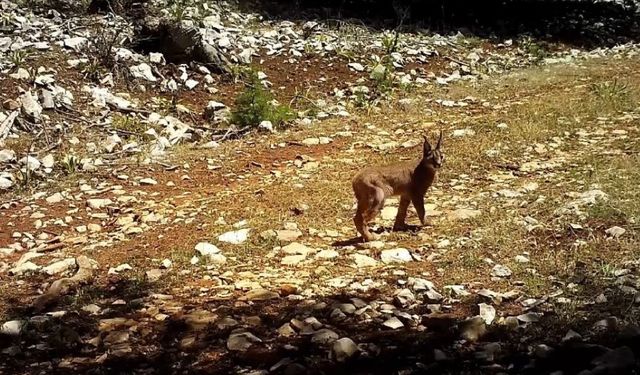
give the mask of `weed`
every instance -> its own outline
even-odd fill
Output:
[[[547,50],[542,44],[535,41],[530,37],[525,37],[520,43],[521,47],[524,52],[532,57],[534,64],[538,64],[542,62],[546,58],[549,56],[549,52]]]
[[[168,8],[169,16],[175,21],[181,21],[187,18],[188,3],[187,0],[173,0],[168,2]]]
[[[114,115],[112,122],[112,127],[118,132],[127,136],[142,136],[147,128],[138,117],[125,115]]]
[[[400,33],[396,32],[392,34],[385,33],[382,40],[382,44],[384,51],[385,55],[389,55],[392,53],[396,52],[399,39],[399,34]]]
[[[66,155],[62,161],[62,164],[64,169],[67,174],[71,174],[75,173],[78,169],[79,164],[80,160],[77,156],[73,155]]]
[[[303,48],[305,56],[310,57],[314,56],[315,54],[315,49],[313,45],[309,43],[305,43]]]
[[[92,72],[96,72],[98,66],[102,66],[111,71],[113,71],[116,66],[117,62],[115,58],[115,54],[113,51],[117,44],[120,35],[120,31],[106,28],[101,26],[96,32],[96,38],[91,41],[90,49],[91,51],[93,68]]]
[[[28,52],[24,50],[18,50],[12,52],[9,57],[11,62],[16,69],[23,67],[25,63],[28,56]]]
[[[271,93],[265,88],[255,72],[251,72],[249,81],[246,85],[245,90],[238,95],[235,101],[235,108],[232,112],[232,122],[243,127],[253,127],[258,125],[263,121],[269,121],[276,127],[281,126],[293,119],[295,115],[289,107],[284,105],[275,104]]]
[[[82,66],[82,70],[81,70],[85,78],[89,79],[97,83],[100,79],[100,70],[101,68],[99,63],[97,59],[93,59],[88,62]]]
[[[615,110],[619,110],[625,107],[630,103],[631,91],[629,87],[625,84],[620,82],[616,79],[609,81],[595,83],[590,86],[591,91],[601,103]]]

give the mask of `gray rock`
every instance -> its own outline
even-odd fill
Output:
[[[286,242],[290,242],[294,241],[300,237],[302,236],[302,232],[299,230],[292,230],[286,229],[284,230],[279,230],[275,231],[276,237],[279,241]]]
[[[4,150],[0,150],[0,164],[1,164],[13,161],[16,159],[16,154],[13,150],[9,149],[2,149]]]
[[[359,349],[355,342],[349,338],[342,338],[337,340],[333,343],[332,350],[332,354],[334,359],[339,362],[343,362],[352,357],[359,351]]]
[[[259,343],[263,341],[257,337],[249,332],[243,331],[245,332],[236,332],[231,334],[228,339],[226,345],[228,350],[233,351],[245,351],[251,347],[255,343]]]
[[[31,156],[27,156],[20,159],[20,164],[25,166],[28,170],[34,171],[40,168],[41,166],[41,162],[36,158]]]
[[[326,250],[322,250],[315,255],[316,260],[317,259],[323,259],[327,260],[334,259],[338,257],[339,257],[339,253],[337,251],[333,250],[329,250],[325,249]]]
[[[374,259],[368,256],[360,254],[353,254],[351,257],[353,258],[358,268],[371,267],[378,265],[378,262]]]
[[[143,79],[148,81],[153,82],[157,81],[157,78],[153,74],[151,67],[147,63],[142,63],[135,66],[131,66],[129,69],[133,77]]]
[[[609,237],[614,238],[618,238],[625,234],[626,230],[623,228],[617,226],[613,226],[605,231],[605,232]]]
[[[398,318],[394,317],[390,318],[383,323],[384,326],[394,330],[397,329],[404,327],[404,325]]]
[[[39,104],[37,96],[34,95],[30,92],[25,92],[20,98],[22,106],[22,113],[34,121],[38,122],[40,120],[43,109],[41,105]]]
[[[496,315],[496,311],[494,307],[490,305],[483,303],[481,303],[477,306],[479,306],[479,314],[487,325],[491,325],[494,320]]]
[[[242,244],[247,240],[250,229],[246,228],[235,231],[228,232],[221,234],[218,238],[219,241],[228,243],[233,244]]]
[[[163,271],[159,269],[153,269],[146,271],[145,275],[148,282],[155,282],[159,280],[163,275]]]
[[[335,341],[339,338],[338,334],[328,329],[324,328],[317,331],[312,335],[311,340],[314,343],[324,345],[329,345]]]
[[[42,269],[43,272],[49,275],[54,275],[68,271],[76,267],[76,262],[75,258],[69,258],[50,264]]]
[[[382,262],[387,264],[392,263],[403,263],[412,261],[413,259],[410,253],[407,249],[401,248],[397,248],[395,249],[383,250],[380,255]]]
[[[100,209],[108,206],[114,203],[109,199],[104,199],[96,198],[94,199],[87,199],[86,203],[89,208],[96,209]]]
[[[502,265],[496,264],[493,268],[491,272],[491,276],[505,278],[503,277],[508,277],[512,275],[512,271],[507,267]]]
[[[11,320],[13,321],[8,321],[4,323],[0,327],[0,334],[11,336],[17,336],[21,334],[26,322],[22,320]]]
[[[282,257],[281,264],[284,265],[288,265],[290,266],[297,265],[302,262],[306,259],[306,255],[290,255],[283,258]]]
[[[399,306],[402,307],[407,307],[415,303],[416,299],[413,293],[408,289],[403,289],[401,290],[395,294],[394,299]]]
[[[265,289],[255,289],[248,292],[243,296],[239,298],[239,300],[258,301],[267,300],[272,299],[279,298],[279,294]]]

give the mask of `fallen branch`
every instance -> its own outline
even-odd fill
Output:
[[[48,306],[56,302],[61,297],[75,290],[80,286],[88,283],[93,280],[93,273],[92,262],[88,257],[81,255],[76,258],[76,263],[78,266],[78,270],[74,276],[67,278],[63,278],[53,282],[47,291],[36,299],[33,304],[33,308],[34,312],[40,312]]]

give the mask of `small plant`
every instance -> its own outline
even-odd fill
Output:
[[[169,16],[175,21],[181,21],[187,19],[187,7],[188,5],[186,0],[173,0],[168,3],[168,8]]]
[[[305,56],[310,57],[314,55],[316,51],[313,45],[309,43],[305,43],[303,47],[304,52]]]
[[[28,55],[27,51],[23,50],[16,50],[18,51],[13,51],[10,55],[10,60],[13,65],[16,69],[21,68],[25,63]]]
[[[245,66],[237,64],[234,64],[230,66],[230,75],[233,79],[233,82],[236,83],[249,79],[251,74],[251,69]]]
[[[75,173],[78,169],[80,163],[80,159],[77,156],[73,155],[66,155],[62,161],[62,164],[64,169],[67,174],[71,174]]]
[[[93,57],[93,64],[100,65],[112,71],[116,66],[115,54],[113,51],[117,44],[120,32],[116,30],[108,30],[101,26],[97,31],[95,40],[92,41],[91,46],[91,50]]]
[[[113,117],[112,124],[113,128],[118,132],[130,136],[142,136],[147,128],[138,117],[125,115],[116,115]]]
[[[265,88],[255,72],[251,72],[249,81],[246,85],[245,90],[238,95],[235,101],[235,108],[232,112],[232,122],[243,127],[253,127],[258,125],[263,121],[269,121],[276,127],[281,126],[292,120],[296,116],[288,106],[276,104],[270,92]]]
[[[89,79],[97,83],[100,79],[100,64],[97,58],[93,58],[88,62],[82,65],[82,72],[85,78]]]
[[[528,55],[532,57],[534,63],[537,64],[541,63],[543,60],[549,56],[549,53],[543,44],[539,43],[535,41],[530,37],[526,37],[519,43],[523,51]]]
[[[396,52],[399,39],[399,34],[400,33],[396,32],[392,34],[388,34],[388,33],[383,36],[382,43],[383,48],[386,55],[390,55],[391,53]]]
[[[618,108],[629,102],[631,93],[629,88],[626,84],[619,82],[616,78],[612,81],[609,81],[591,84],[591,90],[600,101],[613,107]]]

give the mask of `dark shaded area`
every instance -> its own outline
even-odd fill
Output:
[[[339,21],[353,19],[364,22],[367,26],[375,28],[396,28],[401,22],[406,30],[424,29],[441,33],[453,33],[460,31],[483,37],[513,38],[523,34],[546,40],[588,47],[608,45],[637,40],[639,35],[637,4],[632,0],[624,0],[619,3],[586,0],[392,0],[239,0],[244,9],[261,12],[267,18],[290,20],[310,20],[314,18]]]
[[[591,370],[590,374],[637,374],[640,355],[640,328],[621,321],[638,322],[640,312],[628,295],[611,288],[606,293],[608,303],[580,306],[576,320],[568,320],[567,315],[553,312],[563,308],[540,305],[537,310],[546,312],[539,322],[513,329],[494,324],[475,342],[460,341],[469,317],[477,313],[477,303],[488,301],[478,296],[454,304],[452,310],[445,313],[431,311],[426,300],[404,308],[396,302],[399,311],[420,316],[422,329],[406,328],[391,330],[382,327],[379,321],[359,321],[352,315],[337,321],[332,314],[338,303],[350,303],[354,297],[367,301],[388,299],[379,291],[366,295],[336,295],[319,298],[312,304],[283,298],[259,302],[211,301],[196,305],[188,305],[165,321],[158,321],[143,313],[145,304],[152,300],[149,290],[156,289],[153,284],[132,280],[120,280],[101,287],[87,287],[76,297],[69,297],[56,308],[70,310],[65,316],[32,318],[21,337],[0,337],[0,372],[10,374],[63,373],[96,374],[166,374],[170,373],[227,374],[248,368],[267,370],[274,374],[482,374],[492,373],[523,374],[549,374],[557,370],[569,375]],[[295,318],[301,320],[313,316],[341,337],[348,337],[360,344],[361,352],[343,364],[328,357],[329,347],[311,341],[311,336],[300,334],[293,337],[279,337],[276,329]],[[119,318],[135,321],[135,328],[129,328],[130,338],[125,344],[132,349],[116,355],[122,344],[105,345],[104,338],[111,332],[99,332],[100,319]],[[245,329],[263,340],[243,352],[226,350],[227,338],[237,328]],[[77,309],[98,297],[105,309],[99,318]],[[211,325],[192,317],[196,310],[212,311],[217,317]],[[584,293],[599,293],[602,287],[587,277],[582,283]],[[584,340],[562,341],[569,328],[584,334]],[[233,318],[240,324],[236,327],[217,327],[223,317]],[[594,323],[609,317],[610,326],[596,329]],[[521,307],[497,305],[497,310],[506,312]],[[25,317],[18,300],[15,315]],[[567,296],[578,301],[582,297],[593,299],[592,295]],[[90,344],[89,340],[99,335],[103,342]],[[111,304],[116,300],[125,300],[126,304]],[[544,343],[549,346],[542,351],[538,345]],[[279,362],[288,357],[288,363]],[[399,317],[409,326],[409,321]]]

